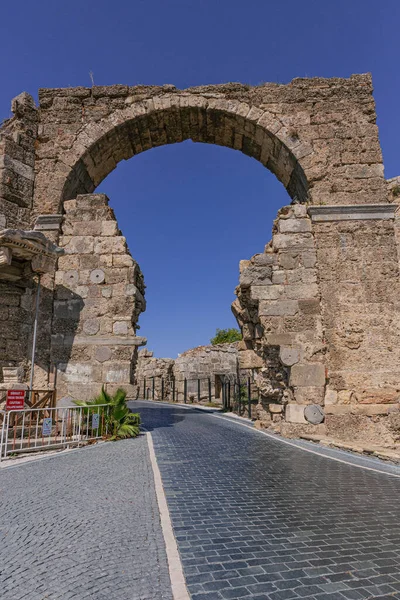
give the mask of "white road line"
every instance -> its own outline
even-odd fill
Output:
[[[173,596],[174,600],[191,600],[187,589],[176,541],[173,530],[169,512],[155,453],[152,437],[150,432],[146,432],[147,439],[151,463],[153,471],[157,500],[160,514],[160,519],[165,543]]]
[[[231,422],[240,426],[243,426],[255,432],[266,436],[273,440],[293,447],[297,449],[317,455],[321,457],[336,461],[345,464],[355,467],[398,478],[400,478],[400,474],[397,474],[367,466],[358,464],[357,463],[334,457],[317,450],[315,450],[301,446],[280,437],[273,435],[261,430],[257,429],[239,421],[233,420]],[[221,419],[226,421],[226,418],[213,413],[212,415],[214,418]]]

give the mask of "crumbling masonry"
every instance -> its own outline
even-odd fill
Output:
[[[296,79],[285,85],[268,83],[254,88],[239,83],[178,90],[173,86],[119,86],[39,90],[39,107],[26,92],[12,101],[13,116],[0,128],[0,229],[15,230],[26,240],[26,232],[34,228],[65,251],[56,268],[42,270],[41,324],[34,387],[58,386],[61,393],[75,396],[98,389],[101,383],[131,385],[137,347],[145,341],[136,337],[137,318],[144,307],[143,280],[138,266],[132,259],[104,196],[92,195],[98,185],[120,161],[154,147],[189,140],[228,146],[255,158],[273,172],[286,188],[293,204],[280,210],[271,239],[264,252],[243,263],[234,311],[243,330],[242,367],[253,369],[261,391],[260,415],[268,416],[278,405],[282,421],[302,429],[313,427],[308,423],[324,419],[326,428],[354,438],[362,429],[390,443],[398,436],[400,350],[399,337],[399,223],[396,211],[400,196],[398,179],[385,182],[370,75],[355,75],[347,79]],[[28,333],[36,286],[24,261],[10,245],[0,248],[1,319],[0,332],[0,367],[22,369],[29,378]]]

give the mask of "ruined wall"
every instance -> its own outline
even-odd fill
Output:
[[[256,380],[262,394],[257,416],[268,419],[269,405],[280,404],[285,411],[286,420],[290,422],[306,423],[304,416],[305,406],[310,404],[323,405],[326,379],[325,374],[323,333],[315,242],[306,206],[298,204],[281,209],[274,224],[272,242],[266,246],[264,253],[256,255],[249,261],[241,261],[240,284],[236,291],[238,298],[233,304],[232,309],[242,328],[244,340],[240,360],[242,365],[259,369]],[[272,410],[279,410],[272,405]]]
[[[173,401],[174,360],[174,359],[154,357],[153,352],[145,348],[138,352],[138,359],[135,374],[135,382],[136,386],[135,395],[136,398],[170,401],[169,402]]]
[[[368,209],[361,207],[349,207],[341,212],[341,219],[327,207],[316,210],[310,208],[317,247],[318,262],[322,267],[319,272],[325,338],[327,347],[326,356],[329,378],[325,401],[326,427],[329,434],[348,439],[361,440],[367,436],[370,441],[376,443],[393,443],[396,438],[392,425],[394,414],[400,410],[400,350],[398,342],[400,333],[399,298],[399,267],[398,222],[395,211],[397,206],[383,205]]]
[[[35,174],[34,168],[35,162],[35,146],[37,137],[39,114],[32,97],[28,93],[23,93],[12,100],[12,109],[14,116],[5,122],[0,129],[0,229],[5,228],[28,229],[31,222],[31,211],[33,200],[33,194]]]
[[[222,402],[222,396],[220,387],[221,381],[229,379],[233,382],[238,376],[239,372],[237,343],[223,344],[201,346],[189,350],[179,355],[175,361],[174,372],[178,394],[178,400],[183,401],[183,387],[185,377],[187,381],[187,393],[190,401],[198,401],[198,380],[200,380],[200,402],[208,402],[209,398],[209,380],[211,385],[211,395],[213,399]]]
[[[295,205],[281,210],[275,223],[272,241],[266,248],[264,253],[242,262],[238,298],[232,307],[243,330],[245,347],[241,350],[245,363],[260,368],[257,380],[262,396],[258,416],[267,422],[279,410],[274,404],[282,404],[286,422],[303,425],[324,420],[326,433],[354,439],[367,431],[371,442],[371,418],[380,423],[380,417],[398,412],[400,405],[400,350],[396,342],[399,338],[398,284],[399,268],[395,234],[394,207],[387,204],[367,207],[310,207]],[[384,429],[386,440],[394,440],[390,420],[375,427],[375,440],[378,444]],[[305,410],[308,405],[314,405],[313,409]]]
[[[33,197],[34,177],[35,143],[37,137],[38,113],[31,95],[24,93],[14,99],[12,103],[13,117],[5,121],[0,128],[0,230],[7,228],[29,229]],[[28,272],[25,278],[14,283],[0,280],[0,386],[4,381],[3,367],[19,368],[18,378],[26,378],[29,374],[29,361],[32,327],[32,298],[31,291],[33,284]]]
[[[113,212],[109,207],[107,197],[101,194],[93,195],[82,195],[65,203],[65,212],[59,244],[66,253],[59,260],[55,281],[51,352],[51,362],[57,365],[57,386],[60,395],[69,395],[75,398],[89,398],[98,393],[103,383],[111,390],[122,384],[130,393],[137,345],[143,344],[143,338],[136,338],[136,326],[139,314],[145,309],[143,277],[138,265],[132,258],[127,247],[125,238],[120,234]]]
[[[31,348],[33,303],[32,291],[30,281],[23,281],[18,284],[2,281],[0,279],[0,389],[5,380],[4,374],[7,367],[19,368],[19,379],[23,381],[29,372],[29,357]]]
[[[209,402],[210,392],[213,401],[222,402],[222,393],[221,386],[223,382],[232,381],[232,398],[234,390],[233,386],[238,377],[247,377],[249,372],[240,368],[238,360],[239,355],[237,342],[230,344],[224,344],[201,346],[189,350],[179,355],[176,359],[156,358],[146,349],[140,351],[135,378],[137,387],[137,397],[153,399],[153,389],[155,400],[183,402],[185,394],[185,378],[186,380],[186,394],[188,402],[200,402],[205,403]]]

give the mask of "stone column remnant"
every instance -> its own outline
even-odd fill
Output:
[[[114,213],[108,205],[108,198],[104,194],[81,195],[65,203],[65,212],[60,239],[60,245],[66,253],[59,260],[54,292],[54,311],[52,325],[51,361],[57,365],[57,386],[60,394],[83,400],[98,394],[103,384],[111,391],[121,385],[132,395],[132,368],[136,359],[136,349],[146,341],[136,335],[136,326],[139,315],[145,308],[143,276],[137,264],[130,255],[125,239],[118,229]]]

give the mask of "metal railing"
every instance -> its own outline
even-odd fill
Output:
[[[187,378],[176,379],[172,378],[165,378],[161,375],[148,377],[137,381],[138,391],[138,397],[148,400],[179,402],[186,404],[195,403],[205,403],[219,405],[223,410],[235,412],[241,416],[245,415],[252,419],[254,406],[259,402],[260,392],[251,377],[238,377],[231,375],[219,375],[212,377],[191,379]]]
[[[1,411],[3,418],[0,439],[0,461],[11,455],[35,451],[56,449],[77,445],[106,436],[108,432],[108,419],[109,405],[104,404],[87,407],[80,406],[44,408],[31,408],[20,410]]]

